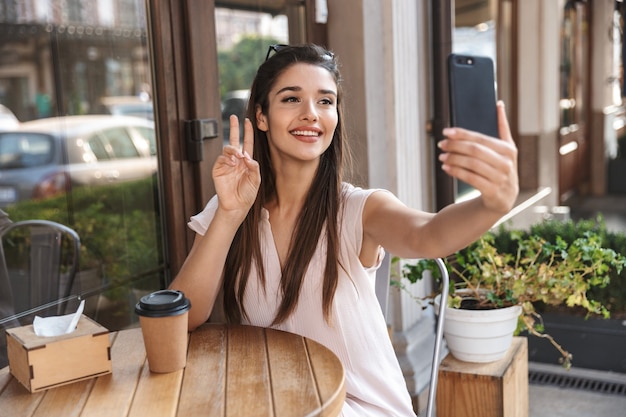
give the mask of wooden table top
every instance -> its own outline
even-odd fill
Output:
[[[291,333],[249,326],[231,326],[205,324],[190,334],[186,369],[166,374],[156,374],[149,371],[140,328],[110,333],[113,373],[31,394],[9,372],[8,366],[0,370],[0,417],[40,416],[50,417],[119,416],[140,417],[175,416],[179,417],[214,416],[246,417],[259,416],[338,416],[345,400],[344,371],[339,359],[327,348],[309,339]]]

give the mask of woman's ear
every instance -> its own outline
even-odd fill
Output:
[[[266,132],[269,130],[266,115],[264,114],[263,113],[260,105],[257,105],[255,110],[256,116],[257,126],[259,130]]]

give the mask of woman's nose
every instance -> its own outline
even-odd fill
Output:
[[[318,119],[318,114],[315,107],[315,102],[313,101],[306,101],[302,103],[304,104],[303,105],[301,118],[304,120],[315,121]]]

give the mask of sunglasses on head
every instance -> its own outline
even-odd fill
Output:
[[[269,45],[265,60],[266,62],[272,55],[272,53],[277,53],[290,45],[282,44],[271,44],[273,45]],[[334,55],[333,53],[329,51],[325,51],[323,55],[325,59],[330,60],[334,59]]]
[[[289,45],[281,44],[272,44],[271,46],[270,44],[266,55],[265,61],[267,61],[274,51],[275,54]]]

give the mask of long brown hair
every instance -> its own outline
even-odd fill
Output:
[[[223,286],[225,312],[229,321],[238,323],[247,316],[243,303],[246,288],[253,261],[263,286],[267,282],[262,260],[259,231],[262,210],[266,202],[275,195],[275,180],[266,133],[258,129],[255,112],[256,107],[260,106],[264,114],[268,114],[269,106],[268,94],[278,78],[287,68],[297,63],[312,64],[326,69],[332,74],[337,85],[337,101],[338,121],[330,147],[321,155],[319,165],[296,225],[286,261],[283,267],[280,285],[282,301],[272,324],[277,324],[286,320],[296,307],[305,273],[324,230],[326,238],[326,262],[324,274],[322,304],[325,321],[330,321],[332,304],[338,280],[339,258],[339,233],[337,219],[341,204],[341,193],[343,160],[347,155],[343,122],[341,79],[337,63],[332,53],[317,45],[283,46],[260,66],[251,88],[247,114],[254,127],[254,156],[260,165],[261,183],[255,202],[237,232],[229,250],[225,265]]]

